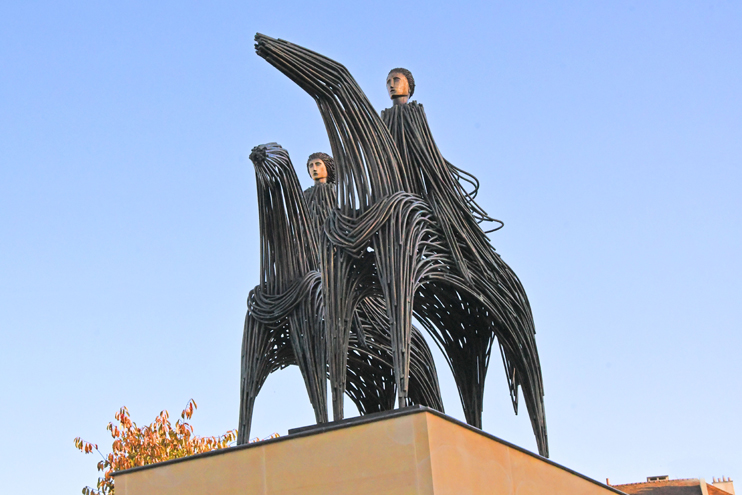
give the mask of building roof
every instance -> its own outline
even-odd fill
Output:
[[[674,480],[662,480],[611,486],[629,495],[725,495],[729,495],[729,493],[710,484],[704,483],[706,490],[705,494],[701,486],[701,480],[697,479],[676,479]]]

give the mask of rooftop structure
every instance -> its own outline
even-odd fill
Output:
[[[648,477],[646,482],[633,483],[629,484],[610,485],[606,479],[608,485],[630,495],[735,495],[732,479],[723,477],[719,479],[714,478],[712,483],[706,483],[703,478],[697,479],[676,479],[672,480],[666,475]]]

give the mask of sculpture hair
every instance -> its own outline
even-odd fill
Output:
[[[327,173],[327,183],[335,183],[335,168],[334,159],[329,155],[325,153],[321,152],[315,152],[310,155],[307,161],[307,170],[309,173],[309,164],[313,159],[318,159],[322,160],[325,165]]]
[[[402,68],[395,68],[390,70],[388,74],[389,75],[393,73],[399,73],[405,76],[407,80],[409,86],[410,92],[409,97],[411,98],[414,92],[415,87],[415,83],[414,78],[409,70]]]

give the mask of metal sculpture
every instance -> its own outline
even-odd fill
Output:
[[[335,207],[334,184],[316,181],[315,185],[303,193],[287,152],[275,143],[255,147],[250,157],[255,167],[261,234],[261,283],[250,292],[243,336],[241,375],[241,404],[237,444],[248,442],[255,399],[270,373],[291,365],[299,366],[318,423],[327,422],[326,385],[327,367],[321,275],[318,269],[317,239],[327,214]],[[346,392],[362,414],[392,409],[395,397],[394,376],[386,310],[377,288],[373,283],[373,265],[358,262],[359,279],[368,282],[365,286],[359,284],[351,324],[353,333],[346,345],[346,370],[349,386]],[[444,411],[432,355],[420,331],[414,328],[412,352],[412,402]]]
[[[439,346],[454,374],[467,422],[481,429],[483,390],[492,347],[496,340],[505,366],[513,406],[517,414],[519,389],[523,392],[540,454],[548,457],[542,381],[531,309],[519,279],[491,246],[480,223],[494,222],[475,201],[479,185],[474,177],[446,161],[435,144],[422,105],[409,101],[416,83],[407,69],[392,69],[386,84],[394,105],[378,115],[345,67],[319,54],[293,44],[258,34],[255,45],[257,53],[314,98],[326,127],[334,160],[331,165],[334,182],[318,182],[300,197],[286,153],[276,146],[258,147],[252,155],[257,174],[269,174],[271,179],[258,179],[262,237],[277,237],[274,241],[261,240],[262,283],[251,293],[245,327],[240,434],[249,423],[255,396],[269,372],[292,361],[299,365],[319,423],[327,418],[327,407],[320,397],[325,369],[330,380],[334,420],[343,418],[343,395],[347,393],[363,413],[416,403],[443,409],[431,356],[423,338],[412,324],[413,315]],[[279,266],[278,257],[290,256],[290,266]],[[263,211],[269,204],[281,211]],[[281,187],[283,193],[266,192]],[[472,185],[468,192],[462,182]]]

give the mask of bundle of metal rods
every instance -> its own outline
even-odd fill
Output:
[[[322,222],[336,205],[333,184],[321,184],[310,189],[303,194],[287,152],[275,143],[255,147],[250,157],[255,167],[261,235],[261,283],[250,292],[243,336],[241,383],[241,399],[238,444],[248,442],[255,400],[269,374],[290,365],[299,366],[318,423],[327,421],[327,350],[324,322],[324,308],[317,242],[323,228]],[[345,373],[351,386],[346,392],[363,414],[393,409],[396,392],[386,309],[374,276],[373,265],[360,260],[352,267],[357,281],[354,296],[357,303],[352,316],[353,334],[346,347]],[[411,403],[424,405],[443,411],[436,371],[431,352],[420,332],[415,329],[413,347],[412,392]]]
[[[493,220],[474,201],[479,184],[474,177],[444,160],[435,143],[422,106],[414,102],[393,107],[379,116],[347,69],[333,60],[299,46],[257,34],[255,51],[314,98],[325,124],[336,167],[336,203],[315,239],[322,290],[324,334],[334,419],[343,418],[342,398],[346,390],[349,349],[357,310],[363,297],[374,296],[385,313],[398,405],[412,402],[414,331],[412,316],[428,331],[445,356],[456,381],[467,422],[481,429],[484,385],[493,343],[498,341],[516,414],[519,394],[522,389],[540,453],[548,457],[548,449],[541,374],[531,310],[522,283],[492,247],[480,223]],[[475,186],[467,193],[461,180]]]

